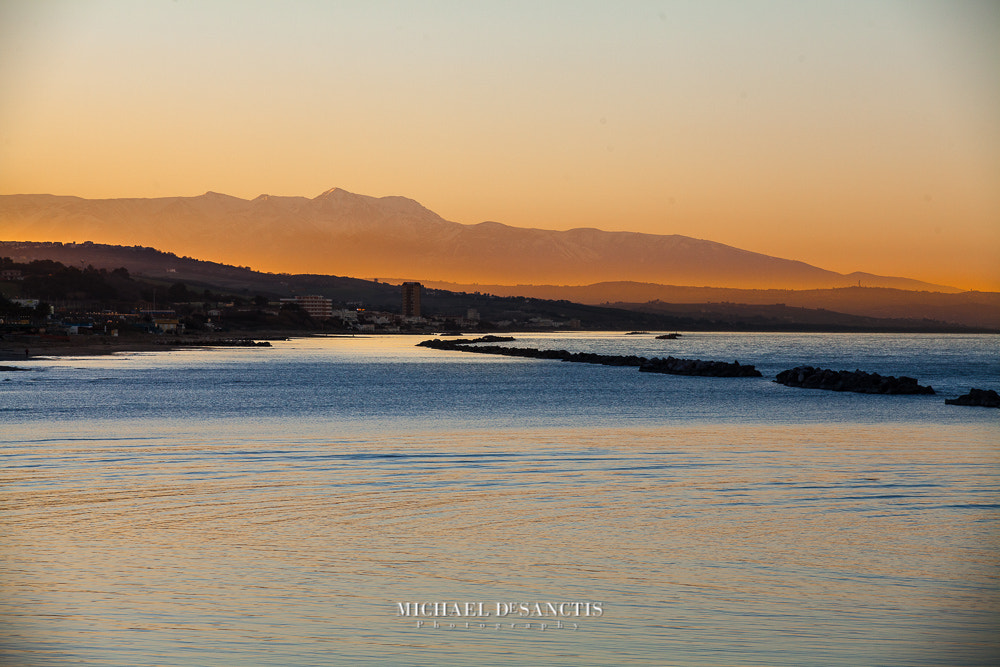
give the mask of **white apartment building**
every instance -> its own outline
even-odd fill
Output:
[[[294,303],[298,305],[310,315],[313,319],[329,319],[333,317],[332,300],[328,298],[317,295],[308,295],[306,296],[296,296],[293,298],[283,298],[279,301],[283,303]]]

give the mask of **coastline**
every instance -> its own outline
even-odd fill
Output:
[[[7,334],[0,336],[0,365],[7,365],[12,362],[29,362],[34,360],[55,357],[109,355],[117,353],[164,351],[192,348],[268,346],[269,341],[320,336],[354,336],[367,334],[301,330],[233,330],[228,332],[171,334],[153,336],[135,335],[116,337],[100,335],[70,335],[60,336]],[[964,331],[960,332],[879,330],[873,331],[843,331],[836,328],[822,331],[804,330],[773,332],[778,333],[831,333],[835,334],[852,333],[947,333],[996,334],[1000,331]],[[447,334],[427,332],[409,332],[392,332],[400,335],[441,336]],[[718,332],[735,333],[724,327],[719,327]],[[742,330],[748,333],[760,333],[756,330]]]
[[[0,362],[9,363],[14,362],[25,363],[40,359],[70,356],[89,356],[131,352],[168,351],[189,348],[267,346],[269,340],[283,340],[291,336],[302,337],[310,334],[301,332],[229,332],[227,336],[205,335],[166,336],[153,340],[137,337],[80,336],[40,337],[19,337],[14,340],[0,339]]]

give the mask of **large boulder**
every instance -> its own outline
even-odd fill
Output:
[[[954,399],[946,399],[945,403],[950,405],[973,406],[983,407],[1000,408],[1000,395],[994,390],[987,390],[972,388],[969,393]]]

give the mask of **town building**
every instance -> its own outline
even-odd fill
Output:
[[[305,296],[296,296],[293,298],[283,298],[279,301],[283,303],[295,303],[314,319],[329,319],[333,317],[333,313],[332,300],[328,298],[317,295],[309,295]]]
[[[402,315],[404,318],[409,317],[417,318],[421,317],[421,291],[422,287],[419,282],[405,282],[401,284],[402,292]]]
[[[157,318],[152,321],[158,330],[164,333],[176,333],[184,331],[184,326],[177,318]]]
[[[356,323],[358,320],[358,313],[357,309],[340,309],[333,311],[333,317],[337,318],[345,322],[352,323]]]

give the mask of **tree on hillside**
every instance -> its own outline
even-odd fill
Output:
[[[190,302],[193,298],[194,295],[190,292],[184,283],[178,282],[170,286],[167,292],[167,299],[173,303],[183,303]]]
[[[281,305],[279,317],[282,322],[286,324],[300,326],[306,328],[312,328],[316,324],[312,317],[299,304],[292,302],[286,302]]]

